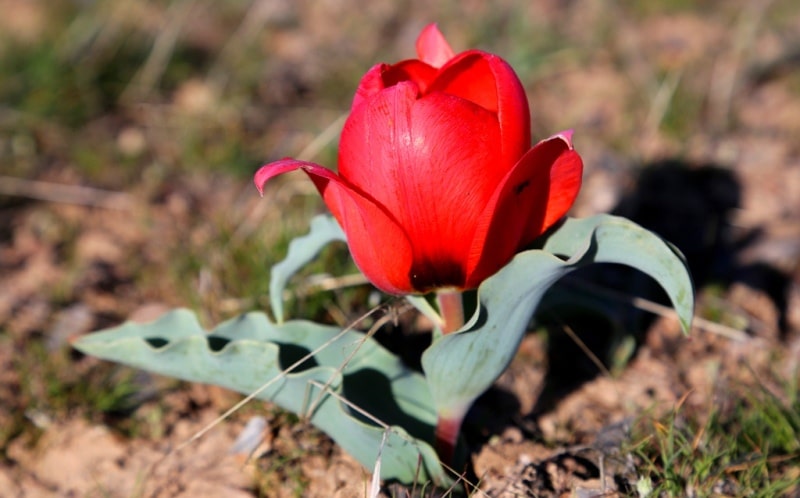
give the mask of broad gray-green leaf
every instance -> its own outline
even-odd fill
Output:
[[[283,293],[288,281],[296,272],[310,261],[328,244],[334,241],[346,241],[345,234],[333,217],[326,215],[318,215],[311,220],[309,234],[294,239],[290,242],[286,258],[272,267],[270,278],[270,303],[277,323],[283,323],[284,319],[283,302]]]
[[[421,375],[406,368],[400,360],[364,334],[302,321],[290,321],[280,325],[272,324],[263,313],[248,313],[221,324],[207,335],[192,312],[177,309],[151,324],[127,323],[115,328],[81,337],[72,345],[84,353],[185,380],[219,385],[245,394],[258,393],[258,398],[272,401],[284,408],[300,415],[308,415],[310,421],[326,433],[367,468],[374,467],[383,437],[384,428],[346,405],[327,391],[319,397],[324,385],[390,426],[381,455],[381,478],[409,482],[430,480],[445,486],[452,482],[440,465],[434,451],[425,441],[431,441],[436,418],[427,384]],[[285,369],[309,353],[319,351],[293,371],[286,374]]]
[[[542,239],[542,249],[547,252],[572,258],[585,246],[588,234],[593,232],[598,252],[594,262],[623,264],[643,272],[653,278],[667,293],[678,315],[684,333],[688,333],[691,323],[694,307],[694,296],[692,283],[684,256],[671,244],[626,218],[603,214],[583,219],[569,218],[555,231],[548,237]]]
[[[422,365],[440,416],[446,418],[462,417],[476,398],[488,388],[508,366],[519,345],[532,315],[546,291],[560,278],[575,269],[591,263],[619,263],[633,267],[653,277],[665,290],[677,312],[684,330],[690,327],[694,304],[691,280],[684,260],[674,249],[654,234],[626,219],[607,215],[601,215],[583,220],[568,220],[544,240],[543,248],[522,252],[496,274],[482,283],[478,290],[478,309],[463,328],[434,342],[423,354]],[[565,260],[553,254],[569,258]]]

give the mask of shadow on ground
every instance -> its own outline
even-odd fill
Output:
[[[693,164],[674,159],[649,164],[643,168],[633,190],[620,201],[612,213],[631,219],[678,247],[685,257],[697,291],[711,284],[726,289],[735,283],[742,283],[768,296],[778,311],[779,334],[783,338],[787,332],[787,303],[791,277],[766,263],[741,263],[740,253],[764,235],[759,229],[740,231],[731,224],[733,212],[741,206],[741,183],[729,168],[713,164]],[[548,356],[549,366],[543,391],[529,417],[534,417],[553,408],[563,397],[601,373],[597,364],[583,351],[577,341],[563,332],[567,326],[609,370],[633,356],[656,315],[638,309],[612,295],[598,295],[595,289],[610,289],[628,296],[637,296],[668,305],[668,300],[657,284],[644,274],[619,265],[596,265],[576,272],[551,291],[577,293],[580,301],[589,300],[590,305],[577,310],[548,309],[538,318],[549,330]],[[623,342],[632,337],[635,341],[626,352]]]
[[[556,407],[562,399],[601,373],[598,360],[609,370],[624,366],[636,353],[656,316],[632,306],[619,296],[636,296],[667,305],[668,300],[657,284],[644,274],[619,265],[596,265],[575,272],[551,289],[552,294],[569,293],[569,308],[561,305],[549,306],[545,297],[536,321],[548,329],[547,358],[548,369],[542,390],[531,411],[520,420],[518,416],[520,404],[514,395],[495,386],[476,402],[465,424],[465,435],[475,452],[493,436],[501,434],[507,426],[518,426],[531,437],[536,435],[536,419]],[[778,311],[779,334],[782,339],[787,332],[787,301],[792,277],[765,263],[741,263],[740,253],[763,236],[759,229],[743,231],[731,225],[733,214],[740,207],[742,186],[730,168],[713,164],[694,164],[672,159],[649,164],[643,168],[633,190],[620,201],[612,213],[631,219],[675,245],[685,256],[697,290],[712,285],[725,290],[735,283],[742,283],[769,297]],[[565,333],[566,329],[574,333],[575,338]]]

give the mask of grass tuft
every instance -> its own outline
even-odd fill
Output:
[[[800,406],[795,393],[789,402],[782,401],[765,389],[744,388],[724,409],[717,403],[713,404],[704,423],[678,408],[664,419],[641,418],[631,440],[636,441],[629,450],[639,459],[637,488],[650,490],[650,496],[709,496],[714,495],[767,497],[788,495],[800,490],[797,469],[800,464]]]

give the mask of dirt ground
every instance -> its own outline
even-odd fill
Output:
[[[777,2],[734,2],[726,9],[700,8],[632,14],[633,8],[580,2],[536,2],[528,26],[558,25],[565,45],[522,76],[528,90],[537,136],[572,127],[586,167],[584,187],[572,215],[612,212],[628,216],[676,244],[686,255],[698,289],[698,318],[688,338],[668,311],[645,312],[662,297],[634,277],[609,268],[584,277],[604,289],[647,298],[632,304],[607,294],[613,316],[631,332],[626,351],[614,331],[596,321],[564,318],[579,341],[554,325],[526,337],[512,366],[474,408],[465,426],[477,496],[635,496],[640,471],[630,447],[633,434],[648,433],[664,415],[699,421],[736,404],[754,386],[789,405],[796,399],[800,372],[800,42],[800,10]],[[371,474],[317,430],[271,406],[248,406],[191,443],[189,439],[237,402],[239,396],[214,387],[187,385],[115,368],[69,350],[67,339],[129,319],[150,320],[172,306],[192,306],[209,324],[236,311],[242,297],[227,295],[214,258],[232,257],[233,251],[202,252],[222,237],[228,244],[264,234],[258,224],[276,223],[284,209],[296,209],[302,217],[319,209],[308,186],[291,182],[273,192],[281,209],[266,208],[247,178],[208,171],[151,172],[132,181],[100,178],[98,191],[51,190],[44,200],[33,184],[16,185],[3,168],[0,197],[0,423],[0,497],[133,497],[366,496]],[[312,96],[326,62],[293,64],[301,54],[329,57],[320,47],[342,42],[356,22],[335,6],[293,8],[276,1],[275,26],[288,25],[268,43],[280,60],[260,96],[271,103],[294,98],[300,80]],[[389,2],[375,2],[367,15],[383,28],[387,54],[410,53],[414,32],[427,18],[444,14],[432,7],[399,17]],[[107,116],[92,123],[101,138],[107,125],[117,130],[111,148],[153,147],[155,157],[181,154],[149,134],[161,118],[156,109],[142,109],[123,127]],[[40,134],[30,161],[54,164],[30,169],[28,179],[60,185],[95,185],[59,154],[58,132]],[[264,160],[298,152],[318,130],[302,130],[310,117],[302,113],[262,118],[280,123],[257,147]],[[457,27],[457,21],[489,14],[469,1],[464,13],[441,25],[457,47],[476,37],[477,21]],[[178,85],[169,106],[203,108],[213,96],[201,80]],[[236,439],[253,418],[267,423],[254,454],[235,450]],[[207,8],[187,34],[215,44],[213,19]],[[4,155],[25,154],[27,143],[2,124]],[[133,388],[117,397],[131,404],[103,412],[104,394],[123,384]],[[14,24],[38,22],[36,8],[18,7]],[[320,105],[323,129],[346,107]],[[347,46],[355,54],[371,41],[361,28]],[[800,455],[789,455],[783,475],[800,477]],[[721,478],[716,496],[738,496],[741,489]],[[409,496],[413,489],[386,483],[383,496]],[[615,29],[602,35],[605,45],[587,49],[610,18]],[[494,17],[483,29],[523,29]],[[601,370],[578,345],[580,340],[609,367]],[[320,29],[325,16],[350,21]],[[514,41],[498,42],[495,51],[511,50]],[[511,36],[491,32],[485,37],[511,41]],[[82,379],[93,379],[86,393],[79,391]],[[14,113],[0,108],[0,121]],[[788,492],[800,497],[800,484]]]

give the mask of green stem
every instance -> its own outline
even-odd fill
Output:
[[[461,292],[454,289],[444,289],[436,292],[436,297],[440,314],[443,320],[442,333],[447,334],[455,331],[461,328],[464,324],[464,312]]]

